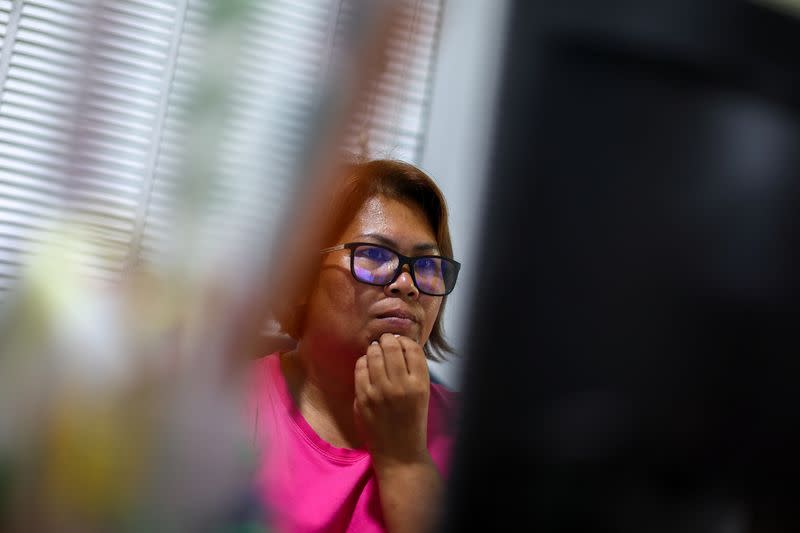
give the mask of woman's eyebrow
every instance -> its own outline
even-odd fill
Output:
[[[356,236],[359,238],[366,238],[375,240],[382,244],[394,249],[399,248],[398,243],[390,238],[378,233],[367,233]],[[418,243],[411,248],[415,252],[432,252],[439,253],[439,249],[437,243]]]

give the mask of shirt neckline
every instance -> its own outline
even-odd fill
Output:
[[[270,370],[272,377],[273,388],[281,402],[286,409],[286,413],[297,431],[309,444],[331,460],[342,463],[354,463],[369,456],[368,451],[334,446],[321,438],[305,419],[299,409],[291,395],[280,365],[280,354],[276,353],[269,356]]]

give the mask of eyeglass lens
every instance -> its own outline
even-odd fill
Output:
[[[357,279],[370,284],[383,285],[391,282],[397,271],[400,261],[398,256],[390,250],[379,246],[364,246],[356,247],[352,252],[353,256],[353,270]],[[412,260],[412,267],[417,286],[422,292],[438,295],[443,295],[451,289],[455,281],[455,266],[445,259],[434,257],[420,257]]]

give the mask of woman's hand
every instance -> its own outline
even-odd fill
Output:
[[[376,469],[398,465],[429,461],[427,446],[427,422],[430,382],[427,363],[422,347],[414,341],[406,337],[386,333],[368,347],[367,354],[357,360],[355,368],[355,397],[354,408],[356,421],[362,433]]]
[[[395,533],[427,531],[432,526],[442,491],[442,480],[427,449],[427,422],[430,385],[427,363],[422,347],[407,337],[384,334],[369,346],[366,355],[358,358],[355,369],[355,390],[354,411],[355,419],[364,436],[377,478],[383,515],[388,531]]]

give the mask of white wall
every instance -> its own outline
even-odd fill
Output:
[[[447,0],[443,17],[438,61],[435,73],[428,136],[421,165],[440,185],[448,201],[451,217],[450,223],[455,256],[463,264],[457,288],[449,297],[444,323],[446,335],[460,353],[464,353],[465,320],[470,302],[471,287],[479,268],[479,261],[476,238],[480,232],[488,151],[503,41],[507,0]],[[431,373],[453,389],[459,388],[463,358],[457,357],[444,364],[431,363]]]

